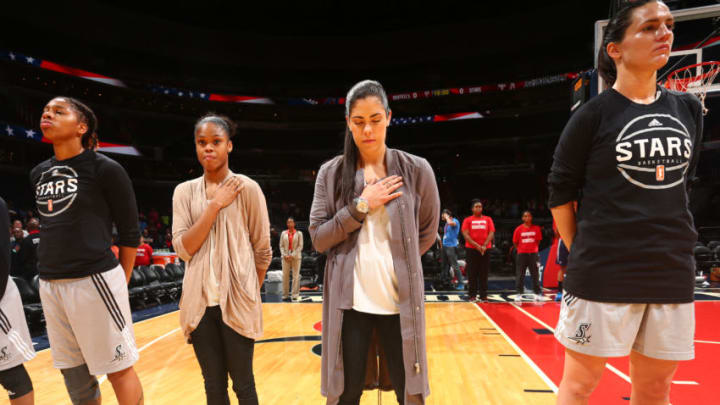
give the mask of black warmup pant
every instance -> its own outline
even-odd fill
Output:
[[[236,332],[222,321],[222,314],[219,306],[207,307],[205,313],[198,326],[191,334],[192,344],[203,375],[207,401],[207,405],[230,405],[227,389],[229,374],[233,382],[233,390],[237,396],[239,405],[259,405],[254,381],[253,366],[254,340],[244,337]]]
[[[404,405],[405,373],[403,360],[402,339],[400,329],[400,315],[379,315],[364,313],[353,310],[345,310],[342,325],[342,350],[344,369],[344,392],[340,397],[338,405],[359,405],[363,390],[365,381],[368,353],[373,329],[377,328],[377,335],[387,359],[387,364],[391,382],[396,394],[399,405]]]
[[[478,293],[478,284],[479,286],[479,293],[480,299],[487,299],[487,292],[490,261],[489,259],[490,253],[488,249],[484,255],[474,248],[466,248],[466,270],[468,277],[468,284],[469,298],[477,297]]]
[[[452,276],[450,270],[452,268],[458,280],[458,283],[464,283],[463,276],[460,269],[457,258],[457,247],[451,246],[443,246],[442,255],[442,276],[446,281],[451,282],[452,280]]]
[[[524,292],[524,282],[526,269],[529,268],[533,283],[533,289],[536,294],[540,294],[541,291],[539,283],[539,275],[537,263],[538,259],[538,253],[518,253],[516,263],[516,291],[521,294]]]

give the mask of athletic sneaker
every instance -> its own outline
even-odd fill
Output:
[[[456,287],[454,288],[458,291],[463,291],[464,289],[464,284],[462,283],[457,283]]]
[[[555,298],[555,302],[556,301],[558,302],[562,300],[562,295],[563,295],[562,291],[560,291],[556,294]]]
[[[475,297],[473,297],[469,299],[469,302],[473,303],[477,302],[477,298]]]
[[[516,295],[514,299],[515,302],[521,302],[522,300],[521,296],[520,295]]]

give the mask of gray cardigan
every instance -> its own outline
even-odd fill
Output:
[[[391,224],[393,265],[398,279],[401,332],[406,383],[405,388],[405,404],[423,404],[430,392],[429,388],[425,339],[424,284],[421,257],[435,242],[439,222],[440,204],[437,186],[432,168],[425,159],[401,151],[387,148],[385,158],[387,174],[403,176],[402,196],[386,204]],[[343,362],[341,342],[343,311],[353,307],[353,276],[358,236],[364,216],[352,206],[334,199],[336,189],[335,178],[342,158],[339,156],[322,165],[318,173],[310,216],[309,230],[315,249],[327,254],[323,296],[322,361],[322,394],[327,397],[327,405],[336,405],[344,387]],[[356,170],[355,185],[356,196],[361,194],[364,181],[364,170]]]

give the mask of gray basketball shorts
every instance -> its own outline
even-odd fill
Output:
[[[36,355],[28,328],[19,291],[13,280],[9,278],[4,296],[0,302],[0,372],[17,366],[34,358]]]
[[[128,368],[135,364],[139,358],[134,335],[125,274],[121,265],[111,270],[83,278],[54,280],[40,280],[40,292],[54,366],[59,369],[72,368],[86,363],[91,374],[100,375],[117,372]]]
[[[694,303],[669,304],[621,303],[608,303],[585,300],[564,291],[558,324],[555,331],[555,338],[568,349],[588,355],[600,357],[623,357],[629,355],[631,350],[655,359],[680,361],[694,359],[694,338],[695,326]]]

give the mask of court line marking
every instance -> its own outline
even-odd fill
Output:
[[[138,348],[138,353],[142,352],[142,351],[161,340],[177,332],[182,328],[178,327],[168,332],[163,335],[156,338],[151,341],[143,346],[139,349]],[[103,382],[107,380],[107,375],[103,375],[98,381],[98,385],[102,384]]]
[[[712,341],[698,340],[694,340],[694,342],[699,343],[716,344],[720,344],[720,342],[716,341]]]
[[[672,384],[683,385],[699,385],[699,383],[694,381],[672,381]]]
[[[554,383],[527,355],[495,322],[479,305],[471,304],[478,309],[481,313],[497,330],[503,337],[513,348],[550,388],[552,389],[553,393],[557,393],[558,387]]]
[[[552,332],[555,333],[555,330],[544,322],[512,302],[511,305],[524,314],[536,322]],[[618,369],[613,366],[609,362],[604,366],[614,373],[619,377],[629,383],[631,383],[630,377]]]

